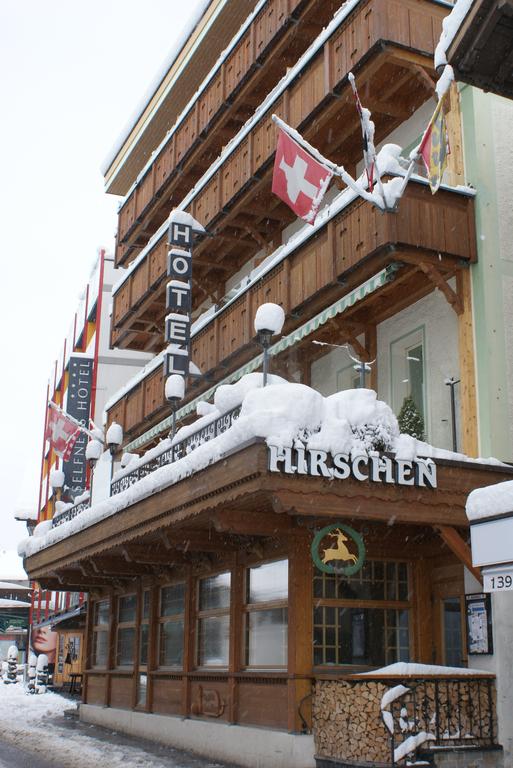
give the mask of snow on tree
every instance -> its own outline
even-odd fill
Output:
[[[48,657],[44,654],[40,654],[37,659],[36,669],[35,688],[35,692],[39,694],[42,693],[46,693],[48,682]]]
[[[29,693],[33,694],[37,691],[35,689],[37,670],[37,656],[34,654],[30,654],[28,666],[28,689]]]
[[[16,684],[18,681],[17,675],[18,667],[18,649],[16,645],[11,645],[8,650],[7,667],[7,672],[4,678],[4,684]]]
[[[398,417],[399,426],[401,433],[409,435],[419,440],[423,440],[424,436],[425,427],[423,418],[411,395],[405,398]]]

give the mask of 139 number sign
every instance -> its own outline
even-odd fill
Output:
[[[501,573],[488,574],[484,573],[484,590],[487,592],[492,592],[513,590],[513,575],[509,573],[499,574]]]

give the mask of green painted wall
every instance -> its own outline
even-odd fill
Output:
[[[513,460],[508,386],[513,389],[513,381],[508,381],[508,363],[513,353],[506,339],[503,287],[513,276],[513,230],[504,216],[504,189],[505,173],[513,181],[513,164],[509,163],[510,157],[498,156],[506,138],[513,144],[513,103],[506,104],[501,98],[465,85],[461,90],[461,103],[464,137],[464,152],[467,183],[476,188],[476,228],[478,248],[478,263],[471,267],[473,296],[476,355],[480,454],[484,456],[492,455],[504,460]],[[512,119],[507,125],[498,124],[497,111],[511,108]],[[497,184],[502,180],[502,197],[499,201]],[[513,193],[510,202],[513,208]]]

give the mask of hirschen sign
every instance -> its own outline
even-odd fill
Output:
[[[66,410],[68,414],[88,429],[89,423],[93,370],[93,358],[71,357],[69,363],[69,383]],[[77,438],[69,460],[63,463],[63,469],[65,477],[65,484],[73,497],[83,492],[86,487],[87,462],[85,454],[88,437],[86,433],[80,432]]]
[[[404,460],[384,455],[373,454],[366,456],[351,457],[342,453],[333,454],[327,451],[302,447],[281,448],[272,445],[268,447],[269,471],[343,480],[350,478],[363,482],[368,481],[395,485],[424,487],[433,489],[437,487],[436,466],[432,460],[419,458],[411,460]]]

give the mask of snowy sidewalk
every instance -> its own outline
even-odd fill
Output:
[[[32,696],[26,693],[22,685],[5,685],[0,680],[0,767],[45,768],[50,764],[55,768],[96,768],[100,765],[107,765],[111,768],[226,768],[219,763],[187,754],[174,749],[134,739],[112,731],[81,723],[74,716],[65,716],[64,711],[75,709],[75,703],[55,693]],[[12,758],[2,753],[3,743],[14,748]],[[30,762],[23,762],[23,753],[29,753]]]

